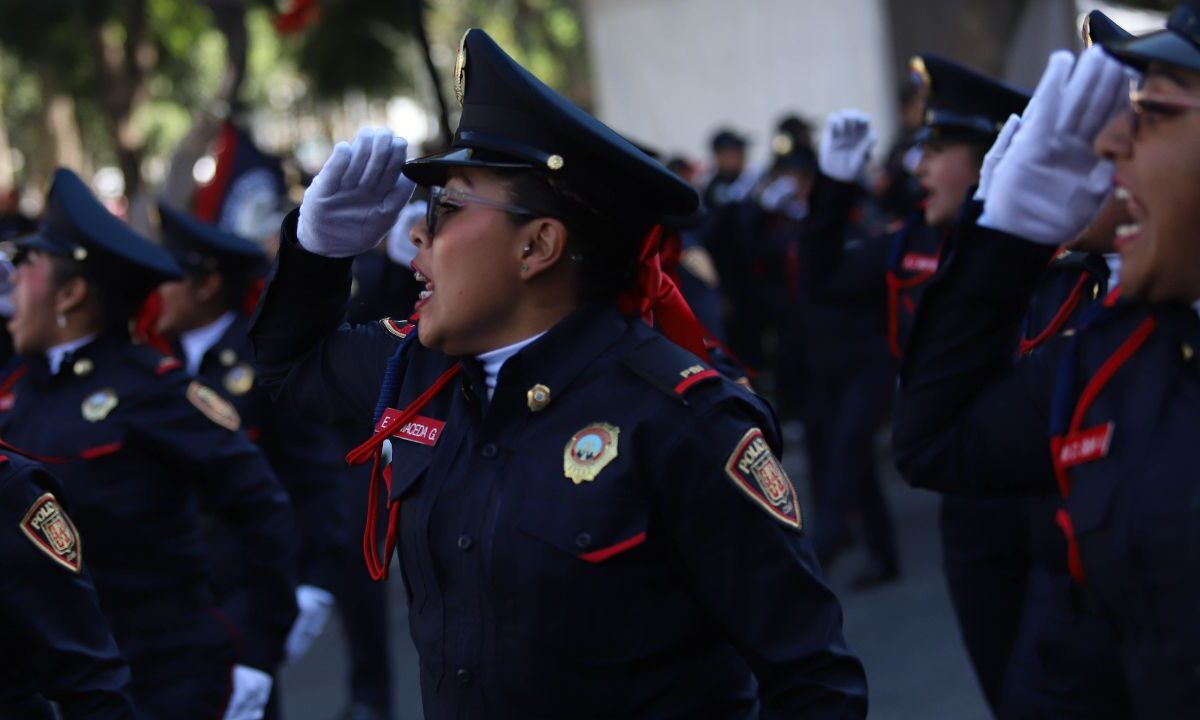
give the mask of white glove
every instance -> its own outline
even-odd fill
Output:
[[[301,246],[313,253],[328,257],[351,257],[376,247],[394,225],[401,210],[411,197],[415,184],[402,175],[408,143],[385,128],[363,128],[352,144],[339,142],[304,194],[297,229],[297,238]]]
[[[410,232],[418,222],[424,220],[427,208],[427,202],[418,200],[411,202],[403,208],[396,223],[390,231],[387,238],[386,251],[390,260],[407,268],[411,268],[411,264],[417,252],[417,248],[410,239]]]
[[[259,670],[241,665],[235,665],[233,669],[233,690],[223,720],[260,720],[264,715],[264,710],[270,696],[272,684],[271,676]]]
[[[1111,117],[1123,107],[1127,82],[1122,67],[1097,45],[1083,52],[1077,62],[1068,51],[1052,53],[1050,61],[1007,151],[991,173],[981,225],[1019,236],[1040,244],[1057,245],[1076,236],[1096,212],[1112,188],[1112,164],[1095,155],[1092,142]]]
[[[1003,157],[1010,146],[1013,137],[1019,128],[1021,121],[1019,115],[1011,114],[1002,128],[996,140],[985,156],[982,162],[978,186],[973,198],[976,201],[982,201],[986,198],[992,176],[996,166]]]
[[[823,129],[819,147],[819,168],[822,173],[835,180],[848,183],[857,180],[864,170],[870,153],[876,141],[876,137],[870,126],[870,117],[858,110],[844,110],[831,113]]]
[[[285,646],[285,662],[294,662],[307,653],[313,643],[321,634],[327,622],[334,604],[334,596],[326,590],[311,585],[299,585],[296,591],[298,614],[289,632]]]

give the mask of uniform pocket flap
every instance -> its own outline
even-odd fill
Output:
[[[617,502],[599,503],[594,500],[570,504],[565,501],[538,500],[526,501],[518,516],[518,528],[524,533],[575,557],[591,563],[600,563],[629,552],[646,541],[650,511],[647,504],[634,502]]]

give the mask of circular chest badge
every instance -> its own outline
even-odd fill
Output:
[[[586,481],[591,482],[618,454],[618,444],[619,428],[606,423],[593,423],[575,433],[567,443],[564,454],[564,475],[578,485]]]

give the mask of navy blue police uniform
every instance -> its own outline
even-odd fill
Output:
[[[0,671],[0,717],[39,720],[57,717],[46,701],[54,700],[63,720],[130,720],[136,716],[128,692],[130,672],[113,639],[83,559],[84,546],[63,502],[63,493],[54,477],[41,465],[5,447],[0,452],[0,578],[0,644],[13,655]]]
[[[632,718],[637,717],[862,717],[866,709],[863,671],[842,640],[840,606],[821,578],[805,534],[795,492],[779,464],[776,427],[764,403],[642,323],[605,304],[586,304],[505,362],[491,397],[476,359],[450,357],[420,345],[418,325],[388,321],[370,326],[338,326],[349,289],[349,260],[314,256],[296,245],[294,215],[285,222],[280,261],[252,333],[263,379],[288,401],[330,418],[355,418],[376,411],[378,433],[361,450],[391,439],[390,517],[409,596],[410,627],[420,657],[423,704],[428,717]],[[451,152],[410,162],[404,172],[421,184],[440,184],[454,166],[544,167],[602,211],[686,214],[696,207],[695,192],[615,134],[552,92],[510,59],[483,31],[470,30],[464,38],[457,86],[465,92],[462,120]],[[379,561],[374,537],[367,537],[369,563],[382,576],[391,542]],[[617,179],[643,207],[611,195]]]
[[[241,430],[239,414],[212,389],[188,376],[176,361],[147,346],[134,344],[123,329],[103,330],[62,359],[55,373],[46,356],[26,357],[0,398],[0,433],[15,444],[64,462],[55,469],[72,502],[72,516],[88,540],[90,567],[105,614],[133,672],[132,693],[140,708],[154,717],[212,718],[222,710],[230,688],[230,670],[235,661],[270,673],[279,662],[284,638],[295,614],[295,530],[288,499],[262,455]],[[19,247],[75,258],[93,283],[119,278],[120,289],[106,284],[107,290],[141,297],[161,281],[179,277],[179,267],[166,251],[149,243],[107,212],[75,174],[58,170],[38,234],[19,241]],[[213,605],[196,509],[202,506],[237,527],[251,571],[246,582],[256,622],[240,637]]]
[[[1052,713],[1066,717],[1122,717],[1173,717],[1192,716],[1200,706],[1198,592],[1185,568],[1195,563],[1195,547],[1185,537],[1196,524],[1194,464],[1197,440],[1194,398],[1200,390],[1200,368],[1193,362],[1200,322],[1192,308],[1106,301],[1085,312],[1079,332],[1061,335],[1014,363],[1014,345],[1026,304],[1054,250],[973,225],[955,238],[946,270],[928,291],[904,360],[894,430],[898,465],[913,485],[967,495],[1059,494],[1054,520],[1062,535],[1056,560],[1038,563],[1052,573],[1069,572],[1074,586],[1054,585],[1038,645],[1042,657],[1063,666],[1063,653],[1078,665],[1056,679],[1067,687],[1038,688],[1052,693]]]

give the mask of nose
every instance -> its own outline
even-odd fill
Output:
[[[428,226],[425,219],[421,218],[415,222],[409,232],[409,239],[411,243],[419,249],[429,247],[432,239],[428,231]]]
[[[1131,157],[1135,127],[1135,117],[1132,109],[1116,114],[1101,130],[1094,142],[1094,151],[1101,157],[1113,162]]]

